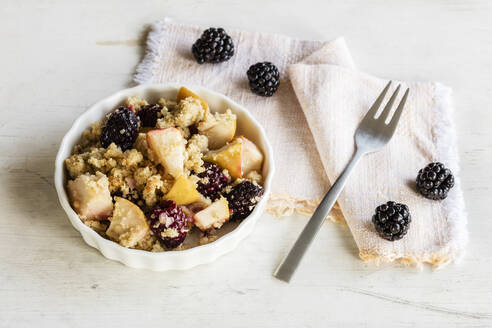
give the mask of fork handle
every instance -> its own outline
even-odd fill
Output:
[[[321,226],[337,199],[343,189],[350,174],[353,169],[365,153],[357,149],[348,164],[327,193],[306,225],[288,254],[277,268],[274,274],[275,277],[288,283],[315,237]]]

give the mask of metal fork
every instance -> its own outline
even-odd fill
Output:
[[[326,217],[343,189],[350,174],[363,155],[372,152],[377,151],[389,142],[394,133],[399,120],[409,92],[408,88],[390,120],[391,109],[400,89],[399,84],[381,113],[377,117],[376,115],[392,82],[390,81],[383,90],[360,123],[355,133],[355,138],[356,150],[353,156],[341,174],[324,197],[320,204],[300,235],[290,251],[278,267],[274,274],[275,277],[286,282],[289,282],[302,259],[315,237]]]

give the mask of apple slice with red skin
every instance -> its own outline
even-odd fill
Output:
[[[242,137],[237,137],[242,140],[243,148],[242,160],[241,164],[242,170],[242,177],[246,175],[252,171],[261,171],[263,160],[263,155],[259,148],[252,142],[248,138]]]
[[[162,129],[155,129],[147,132],[146,137],[148,146],[155,154],[159,163],[163,166],[165,172],[176,178],[184,174],[185,148],[186,142],[180,130],[173,127]]]
[[[233,139],[236,131],[236,116],[229,111],[226,113],[217,113],[209,118],[209,119],[198,124],[198,129],[199,133],[208,137],[208,144],[209,148],[213,150],[222,147]]]
[[[227,169],[232,178],[236,179],[244,177],[247,174],[252,171],[261,171],[263,160],[263,154],[255,144],[243,136],[240,136],[233,139],[232,142],[217,150],[211,151],[204,156],[204,160],[215,163],[222,168]]]
[[[84,220],[87,219],[99,220],[104,219],[110,216],[113,210],[113,204],[109,188],[109,182],[107,176],[97,171],[96,175],[85,174],[81,175],[74,180],[69,180],[67,187],[72,206],[80,217]]]

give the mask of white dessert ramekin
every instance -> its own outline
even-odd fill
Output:
[[[177,269],[182,270],[214,261],[218,257],[231,251],[247,236],[252,232],[257,221],[264,211],[266,203],[269,197],[274,170],[274,161],[271,147],[268,141],[264,130],[260,125],[246,109],[229,98],[221,94],[202,87],[188,87],[207,102],[212,111],[222,112],[230,108],[237,116],[237,135],[243,135],[254,142],[264,153],[264,162],[262,172],[264,179],[264,196],[249,216],[245,219],[233,230],[212,243],[185,250],[155,253],[139,250],[125,248],[114,242],[103,238],[81,221],[70,205],[65,187],[66,183],[66,171],[64,165],[64,160],[71,155],[71,150],[80,138],[83,131],[92,123],[101,119],[108,113],[121,104],[130,96],[137,96],[154,102],[161,97],[175,99],[178,90],[181,85],[173,84],[144,85],[122,90],[98,102],[92,106],[76,120],[63,138],[56,157],[54,179],[55,185],[60,202],[74,228],[78,230],[87,244],[99,250],[106,258],[118,261],[130,267],[160,271]]]

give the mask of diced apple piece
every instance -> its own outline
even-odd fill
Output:
[[[207,102],[206,102],[200,97],[194,93],[190,90],[185,87],[181,87],[178,92],[176,102],[178,103],[183,99],[185,99],[189,97],[192,97],[200,101],[201,104],[203,109],[207,112],[209,107],[208,106]]]
[[[172,127],[164,129],[156,129],[149,131],[146,135],[148,145],[157,158],[157,161],[163,166],[165,171],[175,178],[177,178],[184,174],[185,148],[185,140],[179,129]]]
[[[81,218],[82,219],[94,219],[98,220],[107,218],[111,215],[113,208],[112,200],[109,189],[109,182],[107,176],[97,171],[96,175],[85,174],[78,177],[74,180],[68,181],[68,191],[72,206]]]
[[[207,119],[199,123],[197,128],[198,128],[199,133],[208,136],[209,146],[210,149],[217,149],[224,146],[226,143],[231,141],[234,137],[236,130],[236,115],[232,114],[233,113],[229,110],[224,113],[215,113],[215,115],[209,115]]]
[[[215,151],[211,151],[204,155],[204,160],[212,162],[223,168],[228,170],[230,175],[234,178],[238,178],[242,177],[241,163],[242,153],[242,142],[234,142],[228,144],[221,148]]]
[[[227,200],[223,197],[213,203],[208,207],[196,213],[193,217],[194,223],[200,230],[205,231],[214,228],[218,229],[226,222],[228,221],[230,216],[228,204]]]
[[[191,180],[183,175],[176,179],[174,183],[169,192],[165,195],[164,199],[168,200],[172,200],[178,205],[185,205],[196,202],[196,201],[200,200],[201,194],[197,191],[195,186]]]
[[[200,134],[202,134],[208,137],[210,149],[215,149],[219,148],[223,146],[228,142],[232,140],[235,134],[236,128],[236,121],[218,121],[209,128],[205,130],[199,130]]]
[[[106,233],[107,236],[121,245],[125,247],[133,247],[149,233],[149,227],[145,215],[139,207],[130,201],[120,197],[115,197],[115,206],[111,223]]]
[[[263,154],[256,145],[245,137],[240,137],[243,141],[243,145],[242,166],[242,170],[243,176],[247,174],[252,171],[261,171],[263,160]]]
[[[229,171],[229,173],[234,179],[241,178],[253,170],[260,171],[263,160],[263,155],[256,145],[243,136],[233,138],[232,142],[217,150],[208,152],[204,157],[204,160],[212,162]]]

